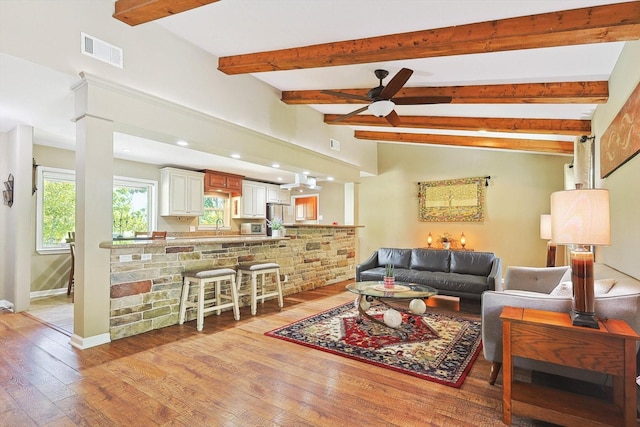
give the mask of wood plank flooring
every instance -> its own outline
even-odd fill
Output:
[[[234,321],[230,311],[206,317],[203,332],[197,333],[195,321],[115,341],[109,344],[81,351],[70,346],[68,336],[25,314],[0,313],[0,426],[385,426],[502,426],[502,385],[490,386],[487,381],[490,364],[480,355],[461,389],[455,389],[368,364],[265,336],[264,332],[354,299],[341,283],[286,297],[283,310],[273,300],[259,306],[257,316],[251,316],[247,308],[241,308],[241,321]],[[514,426],[540,426],[545,424],[514,417]]]

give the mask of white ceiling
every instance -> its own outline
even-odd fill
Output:
[[[311,1],[289,0],[221,0],[215,3],[142,25],[159,25],[218,57],[435,28],[621,2],[597,0],[418,0],[333,0]],[[370,88],[379,84],[372,71],[379,68],[387,69],[391,76],[404,66],[415,71],[406,86],[437,86],[567,81],[608,80],[624,43],[602,43],[598,44],[398,61],[311,69],[258,73],[253,75],[278,90]],[[67,91],[71,84],[69,77],[6,55],[0,55],[0,131],[8,131],[18,122],[33,124],[53,144],[67,145],[75,131],[67,116],[59,114],[60,107],[72,108],[73,99]],[[596,104],[569,104],[489,105],[442,104],[419,106],[397,106],[399,116],[410,115],[591,119]],[[257,167],[217,156],[205,157],[201,153],[181,151],[162,143],[143,153],[125,152],[126,139],[116,138],[117,157],[157,164],[165,163],[167,156],[196,165],[202,163],[213,169],[218,161],[220,168],[262,179],[274,180],[283,173],[271,168]],[[311,105],[321,113],[345,114],[360,106],[348,105]],[[503,134],[497,136],[537,139],[573,140],[572,136]],[[420,132],[473,135],[475,133],[411,129],[413,133]],[[294,174],[287,174],[284,182],[291,182]],[[32,96],[25,96],[24,88],[30,88]],[[247,166],[253,170],[251,174],[242,172]]]

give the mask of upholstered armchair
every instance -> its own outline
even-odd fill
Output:
[[[534,268],[509,266],[505,272],[503,289],[484,292],[482,299],[482,327],[483,349],[485,358],[492,363],[489,382],[494,385],[502,363],[502,325],[500,315],[504,306],[520,307],[569,313],[571,306],[571,292],[562,292],[563,284],[571,281],[571,273],[569,267]],[[594,274],[597,285],[614,283],[610,289],[603,289],[600,293],[596,292],[595,308],[597,317],[601,319],[612,318],[625,320],[636,332],[640,333],[640,281],[603,264],[595,263]],[[514,365],[520,368],[544,372],[601,384],[607,379],[602,374],[521,358],[515,358]]]

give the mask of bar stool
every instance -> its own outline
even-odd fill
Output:
[[[234,316],[235,320],[240,320],[238,297],[236,286],[236,273],[234,269],[228,268],[220,268],[220,269],[186,272],[183,273],[183,284],[181,302],[179,316],[179,325],[184,323],[187,308],[196,308],[197,312],[197,330],[202,332],[204,320],[204,313],[210,312],[216,310],[218,316],[223,308],[233,307]],[[198,287],[198,292],[196,301],[192,302],[188,300],[190,287],[190,283],[196,283]],[[214,297],[205,301],[205,288],[208,283],[213,283]],[[230,291],[230,296],[221,294],[220,289],[222,285],[225,281],[229,281]]]
[[[280,266],[276,263],[270,263],[253,262],[249,263],[240,263],[238,267],[237,276],[237,285],[239,290],[242,283],[242,277],[243,273],[251,275],[251,314],[255,315],[257,311],[257,299],[260,298],[262,304],[266,298],[278,296],[278,303],[279,307],[283,307],[283,297],[279,271]],[[276,291],[265,293],[265,274],[275,274],[276,280]],[[261,294],[257,296],[257,276],[261,275]]]

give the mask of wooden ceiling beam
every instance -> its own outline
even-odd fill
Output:
[[[591,134],[591,120],[555,119],[503,118],[458,117],[438,116],[400,116],[401,123],[399,127],[406,128],[439,129],[456,130],[502,132],[521,133],[566,135],[578,136]],[[388,120],[371,115],[356,115],[338,122],[334,122],[340,115],[327,113],[324,117],[324,122],[331,125],[368,126],[374,126],[389,127]]]
[[[405,143],[411,143],[469,147],[501,149],[527,151],[542,153],[565,154],[569,155],[573,153],[574,142],[525,139],[459,136],[390,132],[364,131],[355,131],[355,137],[359,139],[390,142]]]
[[[115,11],[113,17],[131,26],[135,26],[140,24],[145,23],[212,3],[220,0],[117,0],[115,3]]]
[[[629,2],[555,12],[441,28],[321,44],[309,46],[230,56],[219,58],[218,69],[227,74],[238,74],[311,68],[448,56],[542,48],[608,42],[636,40],[640,38],[640,1]]]
[[[451,104],[493,104],[516,103],[547,104],[567,104],[571,103],[586,104],[606,103],[609,95],[607,81],[588,81],[584,82],[565,82],[510,84],[459,86],[435,87],[407,87],[400,90],[395,96],[396,98],[421,96],[445,96],[453,98]],[[367,104],[367,101],[340,97],[324,93],[320,90],[302,90],[298,91],[282,91],[281,101],[291,105],[306,104]],[[333,91],[365,96],[369,89],[330,89]]]

